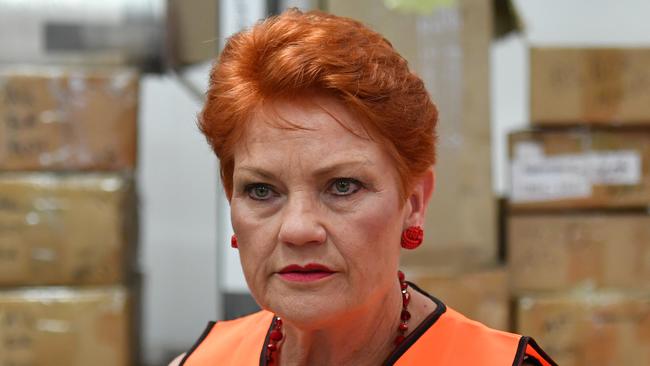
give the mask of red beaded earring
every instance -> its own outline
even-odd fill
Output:
[[[423,241],[423,229],[419,226],[412,226],[404,230],[402,234],[401,241],[401,246],[406,249],[414,249],[418,247]]]
[[[231,238],[231,247],[236,249],[238,248],[238,244],[236,235],[234,233]]]

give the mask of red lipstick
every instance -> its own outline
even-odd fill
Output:
[[[309,264],[302,266],[294,264],[282,268],[278,273],[282,279],[292,282],[310,282],[319,280],[330,276],[335,273],[335,272],[327,267],[327,266],[315,263],[309,263]]]

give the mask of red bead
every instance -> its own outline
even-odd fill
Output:
[[[406,293],[404,293],[402,297],[403,297],[403,307],[406,308],[410,302],[410,295],[407,291]]]
[[[270,343],[267,345],[267,349],[269,352],[273,352],[277,350],[277,348],[276,344],[272,343]]]
[[[409,320],[411,317],[411,316],[410,312],[406,310],[402,310],[401,315],[401,319],[405,321]]]
[[[408,330],[408,324],[406,323],[400,323],[399,327],[399,331],[404,332]]]
[[[394,343],[396,344],[394,345],[398,345],[401,344],[405,339],[406,338],[402,335],[398,335],[395,339]]]
[[[280,341],[283,337],[282,332],[276,329],[277,330],[273,330],[270,334],[270,339],[277,342],[278,341]]]
[[[404,273],[400,270],[398,270],[398,278],[400,282],[404,282],[405,278],[405,277]]]
[[[400,284],[401,290],[406,290],[408,288],[408,284],[405,282],[403,282]]]
[[[276,322],[275,326],[277,330],[278,329],[282,327],[283,323],[281,319],[280,318],[276,318]]]

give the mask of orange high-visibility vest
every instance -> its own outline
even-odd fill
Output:
[[[438,307],[426,320],[415,329],[387,360],[385,365],[406,366],[434,365],[455,366],[520,366],[525,358],[536,360],[536,364],[543,366],[558,366],[536,344],[531,338],[491,329],[477,322],[468,319],[452,309],[448,308],[435,298]],[[189,366],[205,366],[226,365],[249,366],[266,364],[263,351],[268,343],[268,334],[273,325],[273,314],[267,311],[262,311],[233,321],[211,322],[198,341],[186,355],[180,365]]]

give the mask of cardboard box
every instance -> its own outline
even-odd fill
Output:
[[[167,24],[169,32],[167,39],[168,45],[171,51],[171,61],[177,65],[183,65],[192,64],[209,60],[218,56],[219,42],[219,2],[215,1],[193,0],[169,0],[167,4]]]
[[[0,365],[57,366],[61,365],[76,366],[121,366],[134,365],[132,356],[131,309],[131,295],[125,287],[90,288],[84,289],[50,287],[0,291]]]
[[[35,69],[0,69],[0,170],[96,170],[100,171],[131,170],[135,167],[137,150],[136,146],[138,101],[138,75],[130,69],[79,69],[39,68]]]
[[[533,337],[541,346],[560,366],[590,366],[594,365],[605,366],[645,366],[650,364],[650,294],[611,292],[585,294],[561,294],[546,296],[529,296],[518,299],[517,332]]]
[[[496,201],[493,191],[491,171],[491,128],[490,124],[489,67],[492,31],[492,2],[487,0],[459,0],[448,6],[441,6],[431,2],[407,8],[388,9],[385,2],[370,0],[357,1],[341,0],[328,0],[328,10],[332,13],[357,19],[367,24],[387,38],[408,61],[411,68],[421,77],[439,110],[436,176],[436,188],[427,212],[424,242],[418,250],[404,254],[403,262],[407,265],[460,267],[493,263],[497,256],[497,234]]]
[[[511,182],[511,208],[517,210],[588,208],[644,208],[650,206],[650,130],[611,129],[607,130],[581,129],[549,129],[517,132],[510,134]]]
[[[529,291],[547,291],[578,288],[645,288],[650,290],[650,215],[629,213],[576,213],[574,214],[531,214],[510,216],[508,227],[508,260],[512,290],[519,293]]]
[[[503,330],[510,330],[509,318],[510,314],[508,280],[505,268],[495,268],[467,271],[439,271],[422,268],[405,267],[405,273],[408,280],[435,297],[439,299],[448,306],[469,318],[480,322],[492,328]]]
[[[536,124],[547,125],[590,124],[633,125],[650,125],[650,48],[532,48],[530,55],[531,121]]]
[[[6,174],[0,176],[0,286],[47,285],[115,284],[123,281],[127,273],[134,265],[137,236],[137,213],[135,207],[134,188],[131,178],[112,174],[56,175],[43,173],[33,174]]]

